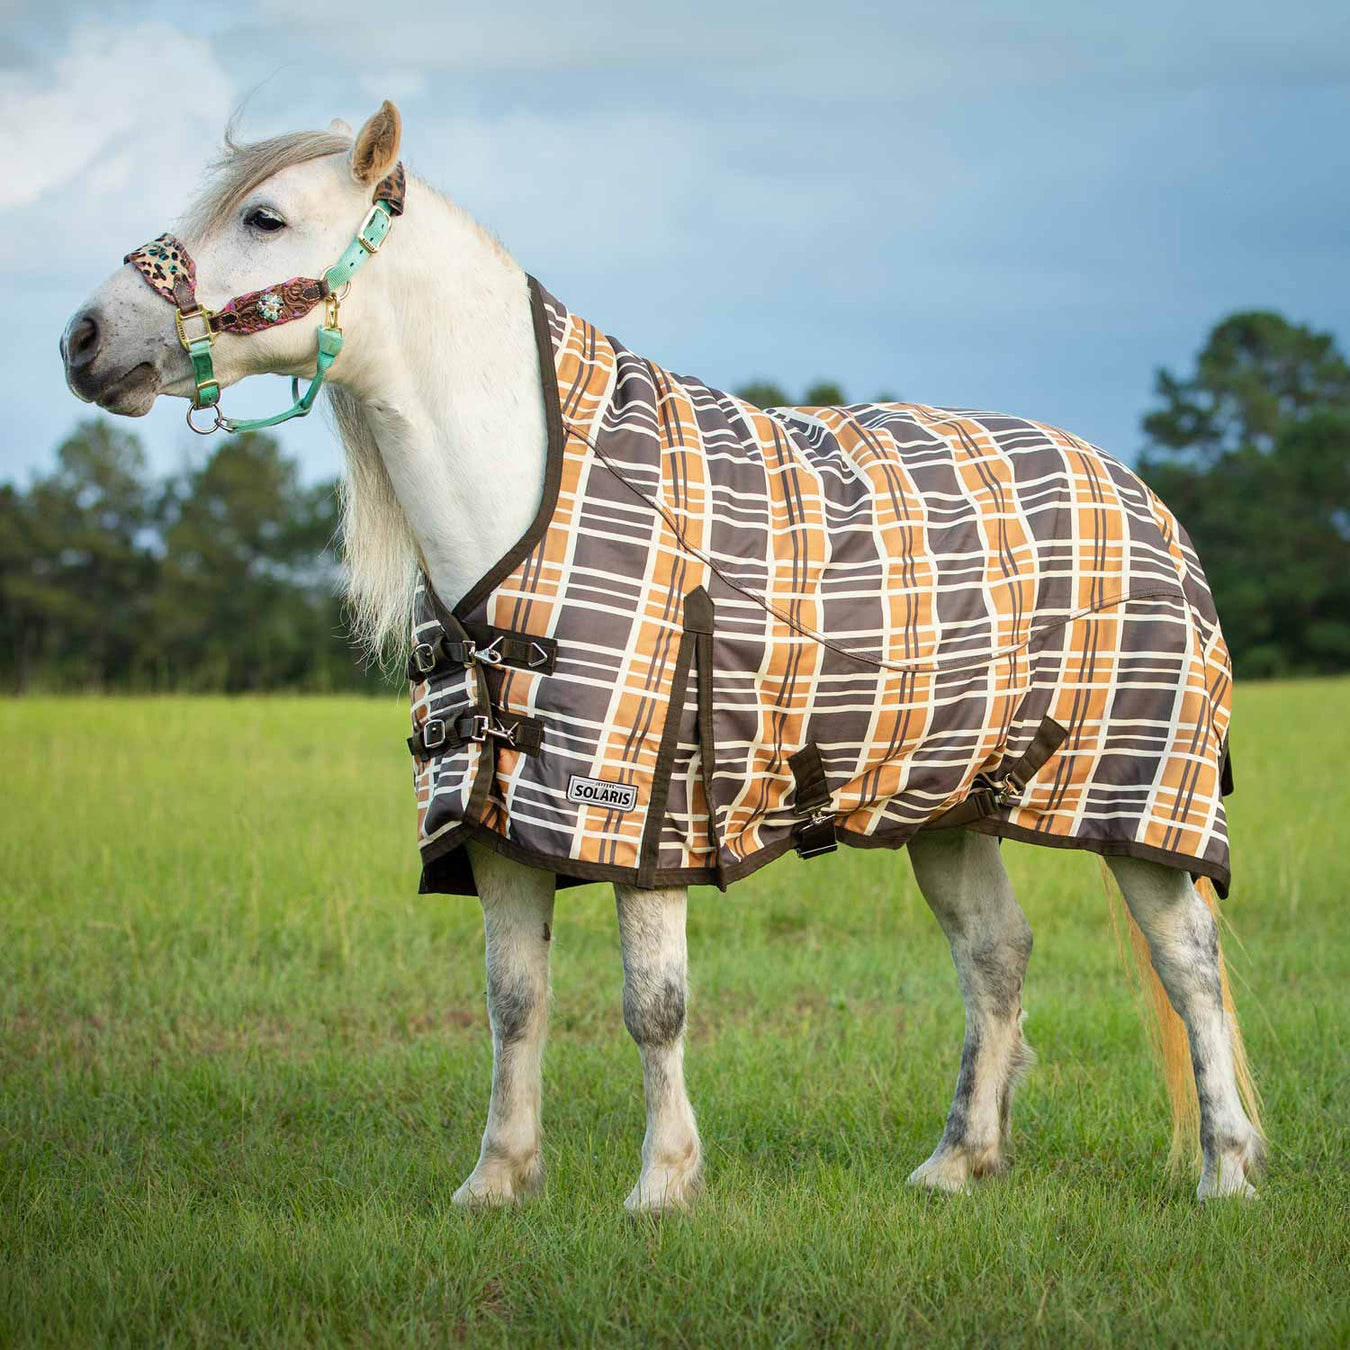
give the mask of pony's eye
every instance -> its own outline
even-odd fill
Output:
[[[264,233],[274,233],[286,228],[286,223],[283,218],[269,208],[263,207],[256,207],[249,211],[245,217],[244,223],[248,228]]]

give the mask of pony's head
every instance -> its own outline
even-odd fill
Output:
[[[208,315],[218,313],[210,349],[210,375],[221,389],[253,373],[314,374],[316,357],[315,323],[286,321],[324,303],[326,278],[370,214],[372,195],[397,166],[401,125],[398,111],[386,101],[354,137],[347,125],[335,121],[328,132],[301,132],[250,145],[228,144],[204,193],[187,210],[175,237],[138,250],[100,286],[70,320],[59,342],[68,383],[74,394],[119,415],[143,416],[161,394],[193,400],[200,383],[186,344],[211,321],[191,318],[192,298]],[[294,279],[314,279],[320,286],[286,287]]]

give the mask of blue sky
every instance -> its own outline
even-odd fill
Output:
[[[9,246],[0,255],[0,478],[27,480],[85,409],[64,389],[56,343],[66,319],[127,250],[172,224],[241,99],[246,137],[363,118],[387,95],[402,109],[406,163],[475,214],[559,298],[648,357],[726,388],[763,375],[796,390],[826,375],[859,399],[886,388],[916,401],[1002,409],[1062,425],[1127,458],[1134,455],[1156,365],[1186,366],[1213,322],[1233,309],[1266,306],[1350,340],[1350,6],[1328,0],[1116,3],[776,4],[412,4],[330,0],[319,9],[273,0],[175,7],[11,0],[0,19],[0,199]],[[182,424],[182,403],[165,402],[135,424],[159,470],[205,452]],[[338,470],[327,423],[317,417],[282,432],[311,477]],[[226,396],[231,412],[271,411],[285,399],[281,381],[259,380]]]

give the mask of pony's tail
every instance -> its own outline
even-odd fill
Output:
[[[1161,1069],[1171,1109],[1172,1135],[1168,1166],[1177,1171],[1200,1156],[1199,1131],[1199,1109],[1187,1034],[1182,1020],[1175,1011],[1151,962],[1147,941],[1126,906],[1103,859],[1101,866],[1117,948],[1130,973],[1136,1003]],[[1261,1099],[1249,1063],[1232,996],[1221,942],[1218,957],[1223,1006],[1231,1037],[1237,1085],[1246,1114],[1259,1134],[1263,1134],[1261,1123]],[[1201,878],[1196,887],[1222,930],[1225,924],[1214,889],[1207,878]]]

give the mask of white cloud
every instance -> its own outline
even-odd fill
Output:
[[[143,23],[131,29],[89,23],[73,32],[67,50],[48,66],[0,74],[0,125],[18,130],[0,142],[0,208],[26,207],[86,175],[90,192],[96,196],[128,188],[140,173],[151,196],[165,179],[182,181],[185,155],[193,173],[200,169],[203,146],[217,140],[232,103],[232,86],[206,42],[161,23]]]

